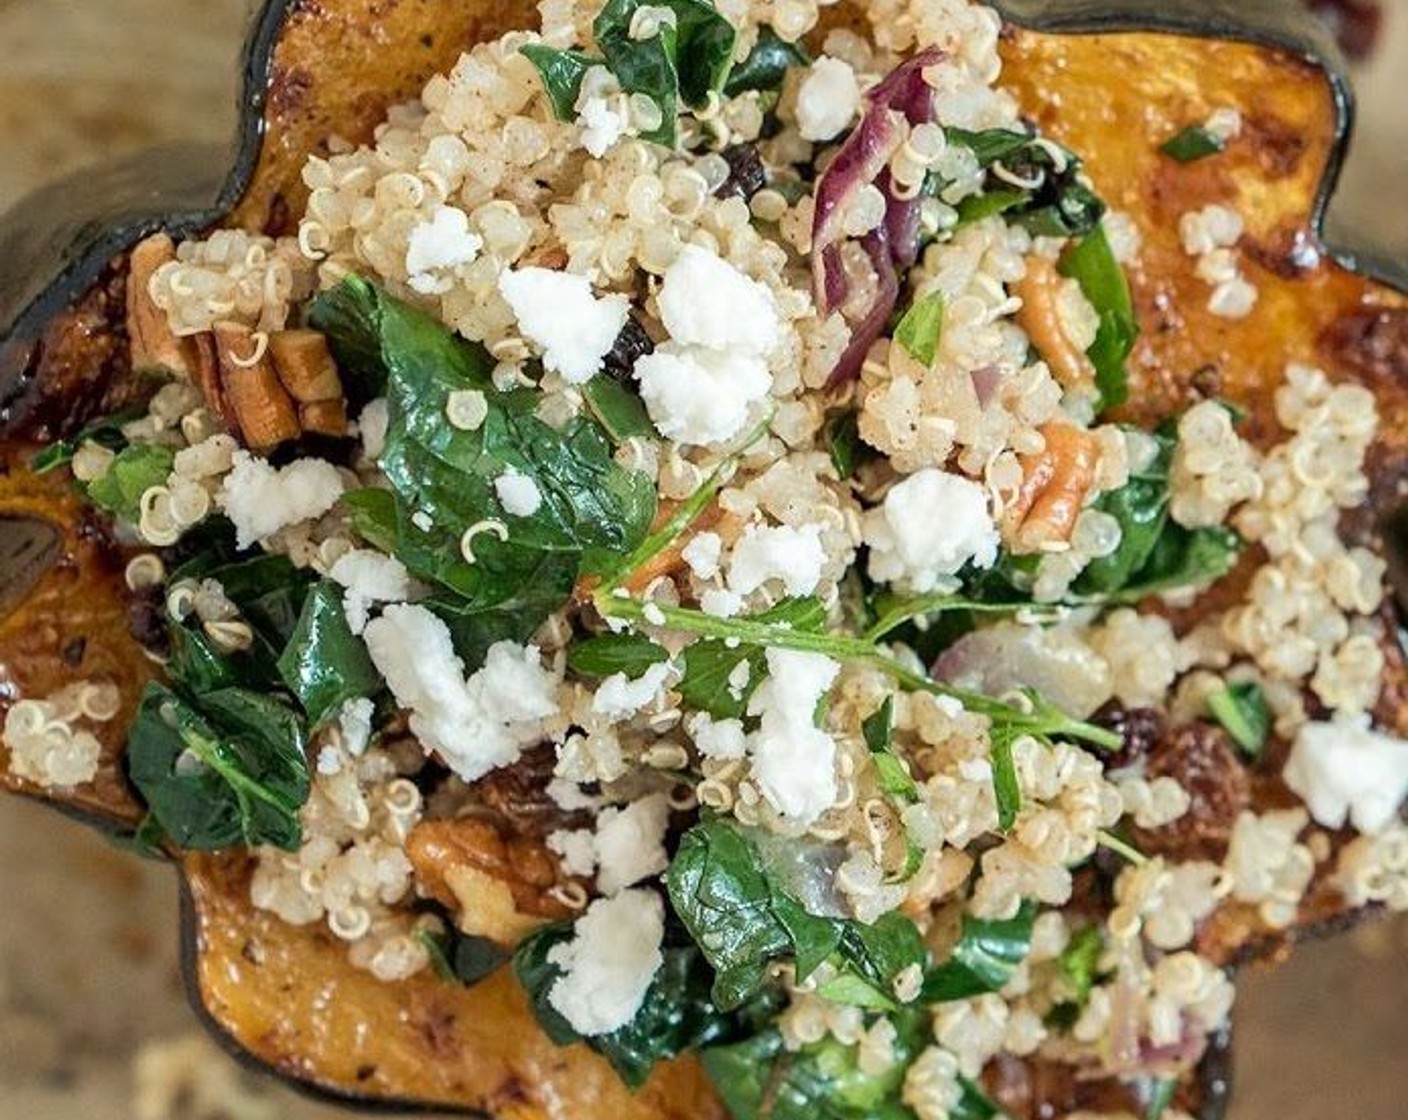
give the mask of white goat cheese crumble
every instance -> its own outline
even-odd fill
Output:
[[[881,507],[867,512],[863,520],[863,538],[871,550],[869,572],[875,581],[901,583],[917,594],[937,590],[945,578],[957,574],[969,561],[984,569],[994,564],[1000,539],[983,487],[964,477],[929,467],[904,479],[890,490]]]
[[[575,924],[573,938],[550,949],[548,960],[564,971],[548,993],[549,1003],[583,1036],[603,1035],[627,1025],[639,1010],[655,975],[663,962],[664,909],[660,897],[652,891],[635,888],[609,898],[595,899]]]
[[[722,548],[722,538],[715,532],[701,532],[692,538],[681,552],[681,557],[689,567],[694,576],[702,580],[712,579],[719,573]]]
[[[748,737],[748,746],[753,759],[753,776],[767,801],[789,822],[802,827],[812,824],[835,803],[838,793],[836,774],[836,743],[826,731],[816,726],[815,715],[818,703],[835,681],[841,668],[837,662],[822,655],[771,648],[766,652],[768,675],[750,698],[748,714],[760,717],[759,728]]]
[[[535,266],[501,273],[497,287],[514,313],[523,336],[542,350],[544,366],[572,384],[584,384],[601,370],[604,358],[611,350],[628,317],[630,301],[621,293],[596,297],[589,277]]]
[[[789,597],[808,596],[818,587],[826,560],[826,553],[820,539],[823,526],[808,523],[802,527],[750,525],[733,547],[729,562],[728,584],[731,591],[742,597],[750,594],[771,580],[779,580]]]
[[[717,719],[705,712],[700,712],[689,717],[686,727],[701,757],[725,761],[740,759],[746,755],[746,735],[741,719]]]
[[[400,706],[409,710],[411,731],[465,781],[474,781],[497,768],[516,762],[523,749],[542,739],[544,721],[557,712],[557,676],[542,666],[537,649],[505,641],[490,647],[484,666],[467,679],[445,623],[428,609],[415,605],[393,605],[366,626],[365,639],[370,656]]]
[[[662,435],[676,443],[707,446],[723,443],[742,432],[754,406],[769,395],[773,380],[764,360],[741,352],[726,353],[699,347],[668,343],[636,361],[633,371],[652,422]]]
[[[1392,824],[1408,793],[1408,742],[1369,729],[1366,716],[1359,722],[1309,722],[1300,728],[1282,774],[1287,784],[1305,803],[1317,823],[1337,830],[1349,822],[1360,832],[1371,835],[1381,833]]]
[[[582,100],[578,117],[581,128],[582,145],[589,154],[598,159],[602,158],[626,133],[629,122],[626,116],[614,108],[605,97],[591,96]]]
[[[221,507],[235,527],[237,548],[245,549],[287,527],[322,516],[334,506],[344,491],[343,479],[337,468],[326,461],[314,458],[299,459],[277,470],[265,460],[240,449],[233,455],[233,468],[222,484],[219,501]]]
[[[665,271],[657,301],[663,325],[677,344],[719,351],[737,351],[755,357],[765,357],[780,342],[780,323],[774,297],[766,286],[748,277],[714,252],[693,244],[684,246],[672,264]]]
[[[482,238],[470,230],[469,218],[461,209],[441,204],[429,218],[414,227],[410,234],[405,262],[409,287],[423,295],[435,295],[447,293],[453,285],[452,270],[475,260],[483,246]]]
[[[354,549],[339,557],[327,574],[345,589],[343,607],[350,628],[354,634],[362,635],[368,623],[372,605],[404,601],[411,595],[411,581],[405,565],[398,559],[370,549]]]
[[[614,721],[621,721],[631,718],[653,701],[664,687],[671,673],[671,665],[666,661],[651,665],[637,678],[631,679],[622,671],[605,678],[597,690],[592,703],[593,712]]]
[[[798,131],[804,139],[816,142],[830,141],[849,127],[860,107],[861,93],[854,70],[843,60],[823,55],[812,64],[798,90],[796,112]]]
[[[510,467],[494,481],[495,493],[505,512],[511,516],[522,517],[532,517],[542,506],[542,494],[534,479]]]
[[[598,866],[597,887],[606,895],[612,895],[649,877],[663,872],[669,863],[664,843],[670,811],[668,797],[662,793],[655,793],[636,800],[621,808],[611,807],[603,810],[598,818],[595,841]]]

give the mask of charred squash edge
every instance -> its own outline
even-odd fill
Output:
[[[273,61],[286,21],[298,12],[305,0],[267,0],[252,18],[243,53],[238,125],[228,144],[187,144],[144,152],[78,175],[27,197],[0,220],[0,362],[0,431],[13,421],[26,396],[32,356],[46,325],[98,282],[114,258],[159,227],[179,236],[208,228],[238,206],[254,176],[263,149]],[[1354,103],[1346,66],[1330,35],[1298,6],[1277,0],[994,0],[994,6],[1015,25],[1048,34],[1159,32],[1202,39],[1236,41],[1283,49],[1307,61],[1324,75],[1334,100],[1336,128],[1308,222],[1331,256],[1344,268],[1408,292],[1408,267],[1369,246],[1351,246],[1324,238],[1324,222],[1352,130]],[[310,1097],[388,1113],[424,1111],[427,1106],[414,1100],[371,1098],[307,1082],[277,1070],[251,1055],[210,1013],[200,996],[196,912],[186,875],[182,874],[182,967],[189,998],[203,1022],[230,1053],[250,1067],[276,1076]],[[1207,1120],[1224,1117],[1231,1093],[1231,1029],[1216,1035],[1198,1070]],[[120,820],[60,802],[48,802],[65,815],[112,833],[129,827]],[[1291,940],[1319,937],[1345,929],[1361,915],[1345,914],[1294,931]]]

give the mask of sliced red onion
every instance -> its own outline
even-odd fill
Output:
[[[880,226],[861,241],[878,277],[874,300],[853,328],[852,340],[828,380],[831,387],[857,377],[870,346],[880,337],[899,298],[900,272],[913,266],[919,254],[921,205],[919,199],[896,198],[887,167],[902,140],[895,116],[902,115],[912,126],[934,121],[933,91],[924,78],[924,71],[946,57],[938,48],[930,48],[903,63],[870,92],[864,117],[837,152],[817,184],[812,246],[814,297],[823,316],[844,303],[851,290],[838,245],[844,238],[844,215],[858,192],[874,183],[886,197],[886,214]]]
[[[898,300],[900,283],[886,229],[883,224],[865,237],[861,244],[869,257],[876,274],[876,290],[872,303],[860,321],[853,326],[851,339],[828,379],[827,387],[832,388],[858,377],[871,346],[883,334]]]
[[[985,408],[995,397],[1000,387],[1001,381],[1001,371],[999,367],[994,365],[987,365],[971,371],[970,375],[976,397],[980,407]]]

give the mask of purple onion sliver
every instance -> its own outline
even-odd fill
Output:
[[[874,301],[864,317],[853,327],[851,340],[832,372],[827,384],[829,389],[857,378],[871,347],[883,333],[898,301],[900,284],[884,225],[864,237],[862,244],[874,267],[878,281]]]

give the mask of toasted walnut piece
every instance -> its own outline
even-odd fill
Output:
[[[301,405],[299,411],[301,425],[304,431],[315,434],[333,437],[341,437],[347,435],[348,421],[346,403],[342,398],[332,400],[317,401]]]
[[[422,895],[435,899],[455,912],[462,930],[510,945],[545,921],[566,917],[570,912],[549,893],[559,876],[556,859],[541,840],[519,837],[507,839],[495,822],[478,816],[458,819],[422,821],[408,835],[405,852],[415,870],[417,888]]]
[[[1043,257],[1032,256],[1026,259],[1026,272],[1023,278],[1013,286],[1013,292],[1022,299],[1023,305],[1016,315],[1016,321],[1049,366],[1056,380],[1065,388],[1093,384],[1096,372],[1088,356],[1071,338],[1061,312],[1062,285],[1067,282],[1059,273],[1052,262]]]
[[[298,437],[301,430],[295,405],[279,379],[265,347],[250,328],[238,323],[223,322],[215,324],[214,330],[222,388],[231,413],[247,446],[256,450],[266,450]]]
[[[150,293],[151,280],[160,267],[176,260],[175,245],[166,233],[157,233],[150,236],[133,248],[129,256],[126,295],[126,323],[130,346],[131,364],[134,369],[165,368],[188,380],[199,382],[203,345],[208,349],[209,339],[202,335],[178,337],[172,329],[166,313],[157,306]]]
[[[1094,482],[1100,458],[1099,441],[1093,432],[1062,422],[1050,422],[1039,429],[1046,443],[1042,452],[1022,457],[1024,476],[1018,495],[1003,513],[1003,534],[1018,551],[1036,551],[1070,540],[1077,519]]]
[[[340,400],[343,396],[343,388],[337,368],[324,334],[313,330],[298,329],[274,332],[270,335],[268,345],[279,379],[292,397],[301,404]]]

